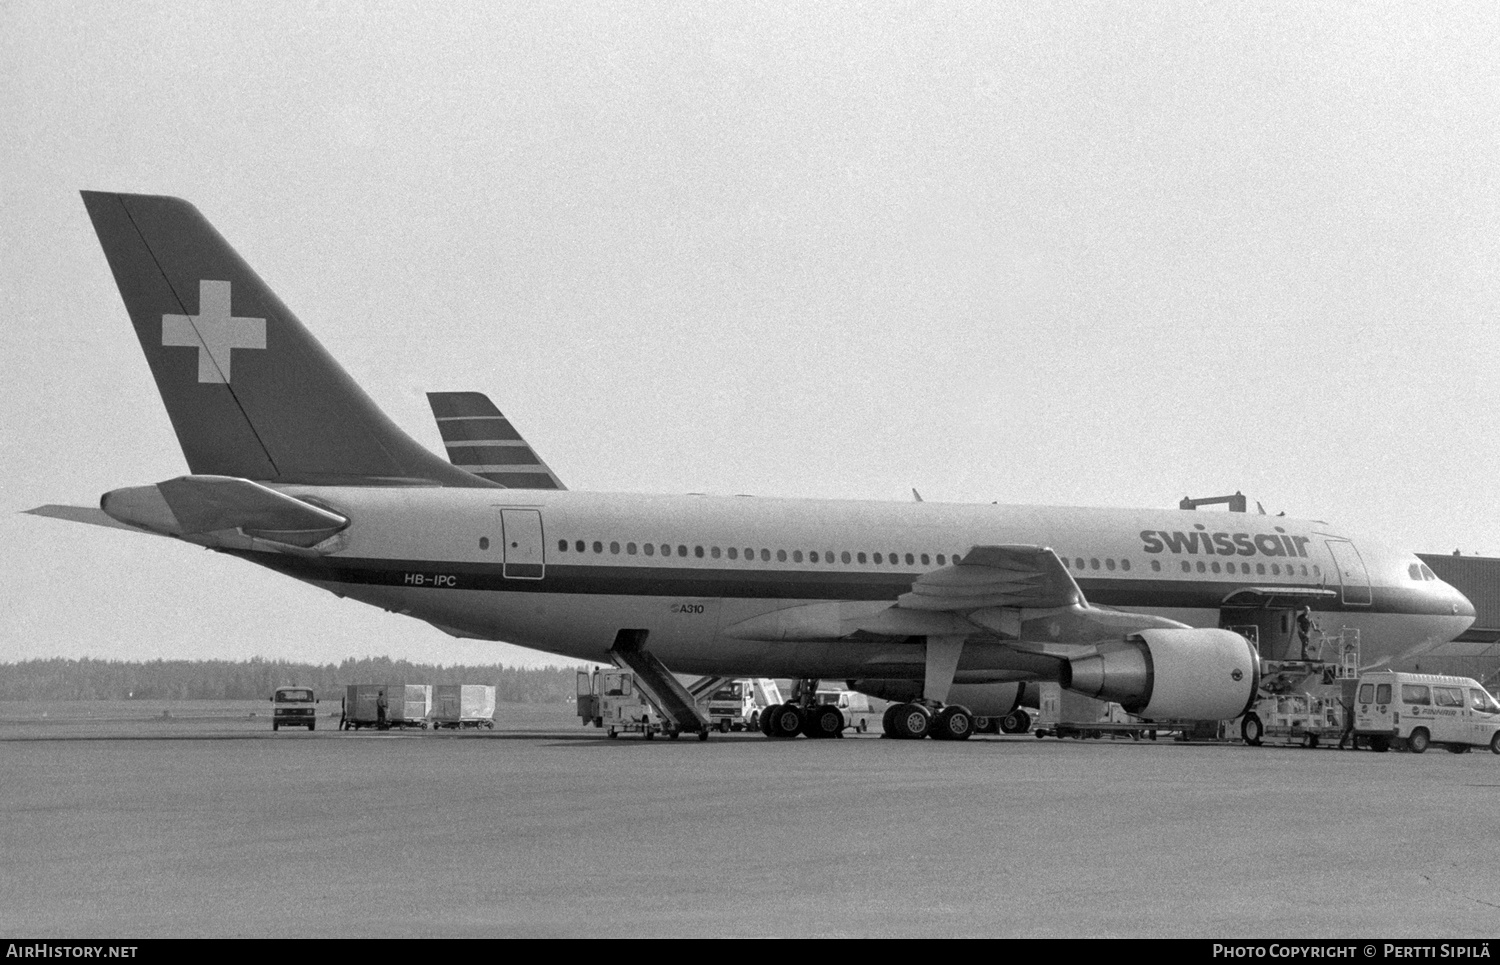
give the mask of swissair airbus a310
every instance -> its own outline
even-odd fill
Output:
[[[1053,681],[1152,719],[1230,719],[1255,699],[1264,659],[1279,657],[1291,613],[1307,605],[1325,631],[1357,630],[1367,666],[1418,653],[1451,639],[1473,622],[1473,606],[1414,557],[1318,521],[1226,513],[596,493],[501,485],[538,461],[508,425],[485,413],[449,416],[443,438],[458,467],[424,449],[389,420],[192,205],[170,197],[84,192],[83,198],[192,474],[104,493],[98,509],[48,505],[31,512],[170,536],[245,559],[350,598],[428,622],[458,637],[501,640],[581,660],[649,665],[683,674],[842,679],[862,691],[904,702],[886,720],[895,736],[967,737],[973,716],[1010,712],[1026,682]],[[815,708],[784,705],[772,732],[823,734],[843,723]],[[1228,627],[1260,627],[1260,651],[1247,636]]]

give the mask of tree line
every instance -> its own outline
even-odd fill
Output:
[[[208,660],[163,660],[133,662],[88,658],[74,659],[52,658],[0,664],[0,700],[231,700],[268,698],[279,685],[309,685],[322,696],[338,697],[348,683],[412,684],[478,684],[495,686],[497,702],[552,703],[573,701],[575,694],[575,666],[548,666],[540,668],[509,667],[502,665],[431,665],[380,657],[348,658],[338,664],[320,665],[256,657],[246,661]]]

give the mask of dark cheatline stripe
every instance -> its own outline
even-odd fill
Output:
[[[476,473],[481,477],[500,484],[509,488],[522,489],[532,489],[557,490],[561,488],[552,477],[542,473],[538,473],[518,471],[488,471]]]
[[[529,446],[456,446],[450,445],[446,447],[451,461],[456,465],[463,466],[494,465],[517,465],[534,467],[538,465],[537,458]]]
[[[468,442],[523,441],[520,435],[505,417],[458,419],[437,419],[441,437],[445,443]]]
[[[907,572],[779,571],[738,568],[702,569],[695,568],[597,565],[547,562],[544,580],[506,579],[499,559],[493,563],[333,558],[303,558],[270,553],[223,551],[300,579],[354,584],[473,590],[506,590],[539,593],[812,600],[896,600],[920,574]],[[1084,579],[1079,581],[1087,599],[1096,605],[1144,608],[1218,609],[1222,598],[1243,584],[1152,580]],[[1347,607],[1331,602],[1315,607],[1316,612],[1449,613],[1434,602],[1401,590],[1376,587],[1374,607]]]

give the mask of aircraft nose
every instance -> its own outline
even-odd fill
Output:
[[[1476,610],[1471,601],[1461,592],[1444,581],[1440,585],[1445,589],[1450,600],[1453,615],[1458,616],[1472,618],[1476,617]]]

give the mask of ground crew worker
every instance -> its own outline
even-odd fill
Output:
[[[384,690],[379,690],[376,704],[377,714],[377,727],[380,729],[388,729],[387,713],[388,709],[388,702]]]
[[[1304,606],[1299,611],[1296,618],[1296,626],[1301,648],[1301,660],[1305,661],[1309,660],[1309,650],[1312,632],[1318,627],[1312,619],[1310,607]]]

